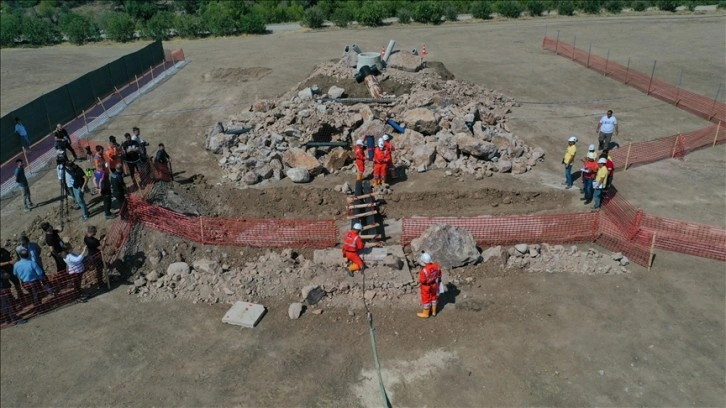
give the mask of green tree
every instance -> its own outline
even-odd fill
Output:
[[[201,22],[202,28],[208,31],[213,35],[218,36],[229,35],[235,33],[237,30],[237,23],[235,18],[236,10],[227,6],[234,5],[234,3],[216,1],[206,4],[204,10],[201,15]]]
[[[339,27],[346,27],[349,23],[355,19],[353,11],[345,7],[341,7],[334,10],[330,18],[335,25]]]
[[[498,13],[505,17],[512,18],[519,18],[524,9],[520,3],[515,0],[501,0],[496,3],[496,6]]]
[[[38,15],[41,17],[46,18],[52,21],[56,19],[57,22],[58,5],[56,0],[41,0],[37,7]]]
[[[19,39],[22,33],[22,20],[19,14],[7,12],[4,10],[2,14],[0,14],[0,46],[5,47],[14,47],[16,39]]]
[[[200,18],[195,15],[185,14],[181,14],[174,17],[174,28],[179,36],[183,38],[195,38],[199,36],[200,28]]]
[[[124,3],[124,11],[128,14],[135,19],[142,21],[146,21],[150,19],[157,13],[158,9],[156,1],[152,0],[126,0]]]
[[[601,9],[601,1],[599,0],[586,0],[581,3],[581,8],[585,13],[590,14],[599,14]]]
[[[458,20],[458,10],[455,6],[450,4],[451,5],[449,5],[445,7],[443,12],[447,22],[448,20],[449,22],[454,21],[454,22]]]
[[[632,6],[634,11],[644,11],[647,9],[648,5],[646,2],[641,0],[642,1],[635,1]]]
[[[440,24],[443,16],[442,2],[426,0],[424,1],[420,1],[414,4],[413,13],[413,20],[420,23],[425,23]]]
[[[317,6],[313,6],[305,11],[304,17],[302,21],[302,25],[311,28],[315,29],[323,27],[325,19],[324,13],[322,9]]]
[[[528,0],[526,4],[526,8],[530,15],[533,17],[541,16],[545,9],[546,8],[544,2],[540,0]]]
[[[412,13],[409,9],[405,8],[401,8],[397,10],[396,18],[397,17],[399,21],[399,23],[406,24],[410,24],[412,20]]]
[[[260,14],[255,12],[251,12],[240,17],[239,28],[242,33],[251,34],[263,34],[267,31],[264,17]]]
[[[71,12],[61,15],[59,22],[61,32],[67,37],[69,42],[80,46],[90,40],[98,38],[99,34],[99,30],[97,26],[89,17]]]
[[[163,11],[155,14],[143,24],[143,30],[142,30],[144,37],[156,40],[167,40],[170,36],[170,31],[174,26],[174,15],[169,12]]]
[[[50,45],[59,41],[61,37],[56,26],[54,25],[48,20],[36,17],[25,17],[22,21],[22,34],[25,40],[30,44],[36,46]]]
[[[113,41],[120,42],[125,42],[133,40],[135,31],[135,22],[129,15],[123,12],[113,12],[108,18],[106,22],[106,29],[105,29],[107,38]]]
[[[615,14],[617,14],[621,12],[623,8],[623,4],[622,1],[618,0],[609,0],[605,2],[604,7],[608,12]]]
[[[675,12],[678,5],[676,1],[674,0],[660,0],[657,2],[657,6],[659,10],[666,11]]]
[[[479,19],[491,19],[492,10],[489,1],[485,0],[480,0],[479,2],[473,3],[470,10],[473,17]]]
[[[575,5],[573,1],[571,0],[560,0],[557,6],[558,15],[563,16],[570,16],[574,15],[575,9]]]
[[[378,26],[382,25],[383,19],[385,17],[384,10],[380,3],[376,2],[365,2],[358,11],[357,15],[357,19],[358,23],[367,26]]]

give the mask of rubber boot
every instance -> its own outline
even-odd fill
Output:
[[[437,314],[437,305],[432,305],[431,310],[431,312],[432,316],[436,316]]]
[[[417,316],[421,318],[427,318],[429,317],[430,309],[428,308],[424,308],[421,313],[417,313]]]
[[[356,177],[356,181],[361,181],[363,179],[363,175],[360,173],[358,173]]]
[[[349,277],[354,277],[353,272],[358,271],[359,269],[358,265],[354,263],[353,263],[348,266],[348,268],[347,273]]]

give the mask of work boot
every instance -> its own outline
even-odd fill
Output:
[[[436,305],[432,305],[431,310],[431,312],[432,316],[436,316],[437,314],[437,307]]]
[[[356,181],[361,181],[363,179],[362,174],[358,173],[360,174],[357,174],[356,179]]]
[[[417,316],[421,318],[427,318],[429,317],[430,309],[428,308],[424,308],[421,313],[417,313]]]
[[[347,266],[347,273],[349,277],[354,277],[353,272],[358,271],[359,269],[358,265],[354,263],[351,264]]]

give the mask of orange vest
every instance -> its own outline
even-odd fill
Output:
[[[424,285],[430,285],[437,284],[441,277],[441,273],[440,268],[438,263],[431,262],[425,265],[422,269],[419,276],[419,282]]]
[[[343,242],[343,252],[357,252],[361,250],[366,246],[356,230],[350,230],[345,234]]]
[[[589,170],[589,173],[583,173],[583,178],[590,179],[594,179],[596,174],[598,170],[598,165],[596,161],[589,161],[589,160],[585,162],[584,167],[585,169]]]
[[[365,146],[356,146],[355,154],[355,158],[356,160],[365,161],[366,155],[366,150]]]
[[[390,153],[384,147],[383,149],[379,148],[376,148],[374,155],[374,163],[379,164],[387,163],[389,161],[390,157]]]
[[[395,147],[392,145],[390,141],[384,141],[384,149],[388,150],[388,152],[391,152],[395,151]]]

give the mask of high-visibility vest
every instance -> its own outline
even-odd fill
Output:
[[[350,252],[356,252],[364,248],[364,244],[361,238],[356,230],[351,230],[346,233],[344,237],[343,246],[343,251]]]
[[[366,155],[366,150],[364,146],[357,146],[356,149],[355,154],[355,158],[356,160],[365,161]]]
[[[426,264],[421,271],[420,283],[427,285],[432,285],[437,283],[441,277],[441,273],[440,268],[438,263],[432,263],[434,262]]]
[[[388,152],[384,149],[378,148],[376,148],[374,155],[374,163],[379,164],[387,163],[387,157],[386,152]]]

